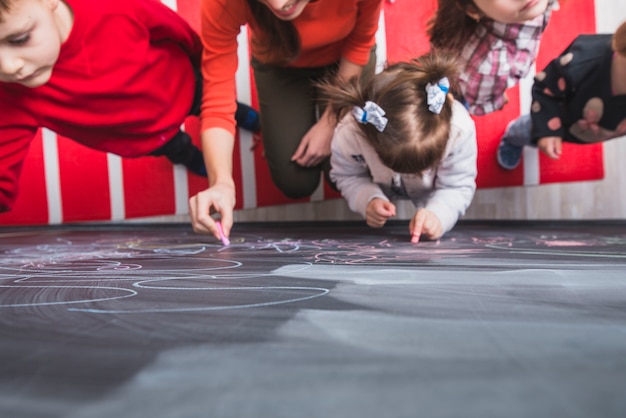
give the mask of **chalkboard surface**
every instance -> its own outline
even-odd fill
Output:
[[[239,417],[342,417],[626,417],[626,222],[496,223],[462,222],[440,241],[410,244],[407,223],[393,223],[378,231],[359,223],[235,224],[228,248],[213,238],[195,235],[187,225],[78,226],[0,229],[0,417]]]

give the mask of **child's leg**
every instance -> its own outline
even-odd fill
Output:
[[[532,127],[531,122],[531,118],[529,114],[525,114],[512,121],[508,124],[497,151],[497,161],[502,168],[511,170],[517,167],[521,160],[523,147],[531,144],[531,133]]]
[[[238,126],[252,132],[260,132],[260,120],[259,115],[257,111],[251,107],[243,103],[237,102],[237,109],[235,115],[235,119]]]
[[[238,126],[253,132],[260,132],[260,122],[258,112],[251,107],[243,103],[237,102],[237,108],[235,118]],[[202,85],[203,87],[202,77],[200,69],[194,68],[196,83],[194,97],[191,109],[189,113],[191,115],[199,116],[201,111],[202,95]]]
[[[174,164],[181,164],[187,167],[188,170],[195,174],[202,176],[207,176],[207,173],[203,158],[202,152],[193,144],[190,136],[185,132],[179,131],[171,140],[158,149],[152,152],[150,155],[157,156],[165,156]]]

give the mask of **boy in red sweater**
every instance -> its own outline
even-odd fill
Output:
[[[202,46],[197,34],[180,16],[157,0],[0,0],[0,212],[9,210],[15,201],[19,175],[30,144],[39,128],[44,127],[91,148],[127,157],[165,156],[175,164],[183,164],[194,174],[207,175],[201,151],[192,144],[189,135],[179,129],[189,114],[198,114],[202,85],[199,69]],[[239,105],[238,115],[252,119],[244,122],[254,122],[256,112],[244,105]],[[243,125],[255,131],[256,125]]]

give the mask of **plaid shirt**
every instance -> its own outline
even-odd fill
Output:
[[[483,115],[501,109],[505,103],[504,93],[506,89],[517,84],[521,78],[528,74],[537,54],[541,37],[550,18],[552,10],[558,9],[558,0],[551,0],[544,14],[530,21],[518,24],[506,24],[490,20],[482,21],[476,32],[470,39],[461,53],[462,62],[466,63],[464,68],[459,77],[459,83],[464,100],[471,114],[476,115]]]

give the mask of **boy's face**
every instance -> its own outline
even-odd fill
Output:
[[[545,12],[548,4],[548,0],[474,0],[474,4],[488,17],[496,21],[504,23],[522,23],[531,20]]]
[[[62,38],[59,20],[56,12],[60,0],[14,0],[11,4],[11,10],[2,12],[0,19],[0,82],[18,83],[31,88],[38,87],[48,82],[59,55]]]

